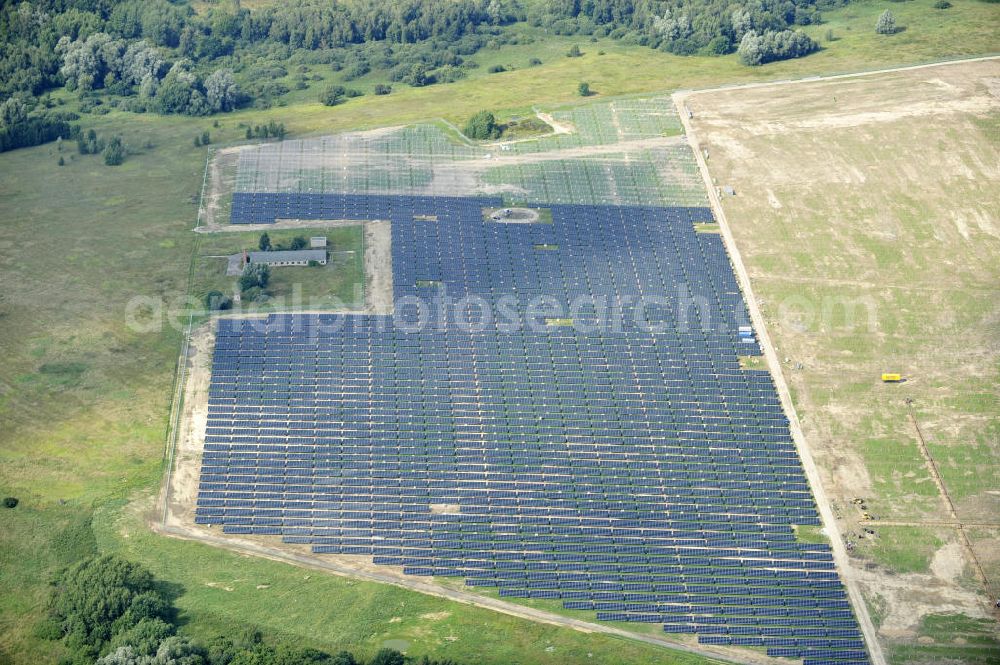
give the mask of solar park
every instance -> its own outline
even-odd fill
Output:
[[[551,209],[551,223],[502,223],[482,214],[510,202],[499,196],[419,195],[406,186],[398,193],[352,193],[341,181],[320,177],[305,191],[253,175],[261,156],[241,160],[231,219],[232,224],[268,224],[280,220],[391,220],[394,316],[286,313],[218,320],[195,522],[235,535],[270,536],[324,554],[360,556],[410,575],[461,578],[465,585],[512,599],[547,599],[599,621],[661,624],[666,634],[694,636],[700,644],[757,648],[768,656],[800,659],[807,665],[869,663],[866,648],[828,545],[797,540],[794,527],[821,523],[771,376],[767,371],[741,369],[739,357],[762,355],[720,234],[695,230],[713,222],[710,208],[690,203],[690,187],[670,206],[669,184],[656,174],[690,172],[690,157],[655,151],[651,160],[678,159],[667,169],[635,161],[635,181],[649,183],[610,205],[603,182],[578,204],[532,197],[525,204]],[[596,178],[592,162],[570,158],[558,172],[582,191]],[[474,312],[448,306],[444,295],[488,304]],[[516,302],[517,323],[482,314]],[[629,160],[606,172],[621,180]],[[546,309],[523,307],[544,298]]]

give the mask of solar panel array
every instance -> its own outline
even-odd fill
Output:
[[[241,148],[233,184],[236,193],[339,193],[359,195],[407,195],[436,197],[502,194],[509,203],[540,199],[551,203],[702,206],[707,204],[704,187],[690,148],[681,137],[681,123],[668,97],[622,99],[593,103],[554,112],[553,116],[572,131],[494,145],[474,145],[458,141],[436,125],[423,124],[393,129],[282,141]],[[602,146],[590,154],[579,150],[588,146]],[[621,151],[607,150],[617,143]]]
[[[694,232],[694,223],[712,220],[709,209],[552,205],[552,224],[510,224],[484,220],[482,209],[499,205],[498,199],[288,194],[236,194],[233,222],[270,221],[278,217],[391,219],[396,317],[274,314],[264,319],[220,319],[215,349],[197,519],[233,534],[269,534],[326,553],[373,556],[374,563],[401,566],[405,574],[462,577],[468,586],[494,589],[503,597],[561,600],[565,608],[595,612],[597,620],[660,623],[668,633],[693,633],[702,644],[763,647],[769,655],[802,658],[805,663],[868,663],[865,646],[827,545],[797,541],[792,525],[819,525],[818,514],[769,373],[739,368],[738,356],[761,354],[719,234]],[[458,299],[476,295],[496,313],[506,301],[519,316],[459,314],[442,305],[445,292]],[[418,297],[427,304],[426,326],[416,326]]]

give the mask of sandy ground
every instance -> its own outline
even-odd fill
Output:
[[[695,117],[682,119],[691,126],[707,183],[735,186],[737,196],[713,197],[731,232],[729,240],[746,261],[745,279],[757,298],[752,304],[773,341],[772,369],[793,395],[807,457],[815,458],[816,474],[809,474],[834,535],[861,530],[852,497],[866,497],[873,511],[892,524],[944,528],[952,533],[932,554],[927,572],[898,574],[857,555],[837,557],[848,584],[887,604],[878,634],[888,640],[914,640],[925,614],[959,612],[971,617],[995,616],[989,606],[996,589],[978,579],[976,563],[997,575],[996,561],[980,543],[996,542],[996,531],[986,531],[966,545],[958,523],[994,525],[1000,512],[995,491],[1000,450],[987,436],[989,416],[961,406],[982,386],[994,385],[1000,354],[995,335],[1000,317],[1000,221],[1000,153],[981,133],[1000,116],[1000,61],[990,60],[853,77],[679,95]],[[874,314],[854,330],[791,308],[788,301],[830,298],[870,301]],[[876,378],[888,366],[901,368],[910,380],[895,393],[888,392]],[[870,440],[889,441],[900,454],[896,463],[874,458],[861,447]],[[879,521],[863,523],[878,530]]]
[[[986,618],[990,615],[984,610],[981,595],[962,586],[963,562],[962,547],[957,540],[952,540],[937,552],[931,562],[931,572],[927,574],[913,573],[898,575],[888,575],[882,570],[869,571],[853,569],[851,575],[864,590],[867,598],[879,597],[884,601],[886,609],[878,631],[880,636],[888,639],[910,641],[918,636],[921,619],[926,615],[959,613],[974,618]]]
[[[570,134],[576,131],[575,125],[567,121],[560,121],[555,119],[551,114],[538,111],[536,111],[536,116],[541,120],[553,128],[553,134]]]
[[[232,191],[235,183],[236,167],[241,147],[237,146],[213,150],[208,157],[206,190],[203,194],[199,215],[200,225],[211,227],[223,224],[228,224],[228,220],[220,219],[222,202],[227,193]]]
[[[373,314],[391,314],[393,310],[393,273],[391,243],[391,224],[387,221],[373,221],[365,224],[364,232],[365,254],[364,259],[365,281],[365,301],[366,311]]]

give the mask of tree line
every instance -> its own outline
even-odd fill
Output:
[[[167,587],[141,566],[113,555],[86,558],[59,572],[53,580],[47,616],[37,631],[41,637],[62,642],[68,653],[60,665],[459,665],[451,660],[413,659],[391,649],[382,649],[369,660],[362,659],[347,651],[332,654],[295,644],[265,641],[258,631],[240,629],[201,642],[178,634],[178,613]]]
[[[797,26],[822,23],[822,11],[846,4],[846,0],[546,0],[530,14],[529,21],[559,34],[580,34],[601,37],[608,36],[680,55],[723,55],[736,51],[748,33],[761,38],[766,46],[779,42],[784,46],[789,37],[773,39],[772,35],[792,31]],[[804,55],[818,47],[805,33],[795,31],[794,43],[812,42],[812,48],[777,49],[759,62],[743,62],[754,65],[773,60]]]
[[[209,3],[196,13],[188,0],[29,0],[0,4],[0,104],[16,96],[31,110],[48,90],[64,86],[81,97],[81,112],[104,113],[114,108],[135,112],[200,115],[226,112],[248,104],[268,108],[293,88],[304,89],[323,77],[313,72],[315,66],[330,67],[345,83],[377,71],[386,76],[376,93],[388,94],[395,82],[416,87],[460,80],[477,64],[468,58],[480,50],[534,39],[508,27],[526,21],[550,33],[605,36],[678,54],[724,54],[738,52],[742,62],[750,66],[811,53],[819,46],[795,27],[822,22],[822,12],[849,0],[544,0],[529,3],[512,0],[289,0],[250,11],[234,0]],[[33,123],[20,130],[7,127],[3,145],[17,147],[62,134],[58,120],[38,121],[45,113],[29,113]],[[355,91],[330,85],[315,97],[327,104],[341,103]]]
[[[228,110],[240,101],[239,90],[232,85],[232,69],[260,60],[282,61],[296,50],[331,50],[373,41],[404,45],[432,39],[453,43],[482,27],[499,27],[518,19],[514,0],[370,0],[353,4],[316,0],[290,0],[251,12],[235,4],[219,4],[198,15],[187,3],[158,0],[37,0],[21,3],[5,3],[0,12],[0,100],[18,91],[36,95],[63,84],[82,93],[103,89],[120,95],[142,94],[145,102],[155,98],[161,85],[164,99],[151,107],[156,111],[198,114]]]

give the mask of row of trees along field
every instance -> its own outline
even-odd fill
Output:
[[[157,580],[140,566],[115,556],[107,555],[83,560],[58,573],[54,580],[47,618],[37,631],[43,638],[62,641],[68,654],[62,661],[63,665],[225,665],[459,665],[452,660],[411,659],[392,649],[383,649],[366,661],[347,651],[331,654],[315,649],[292,644],[266,642],[257,631],[239,630],[201,642],[177,634],[178,614],[172,600],[182,591]]]

